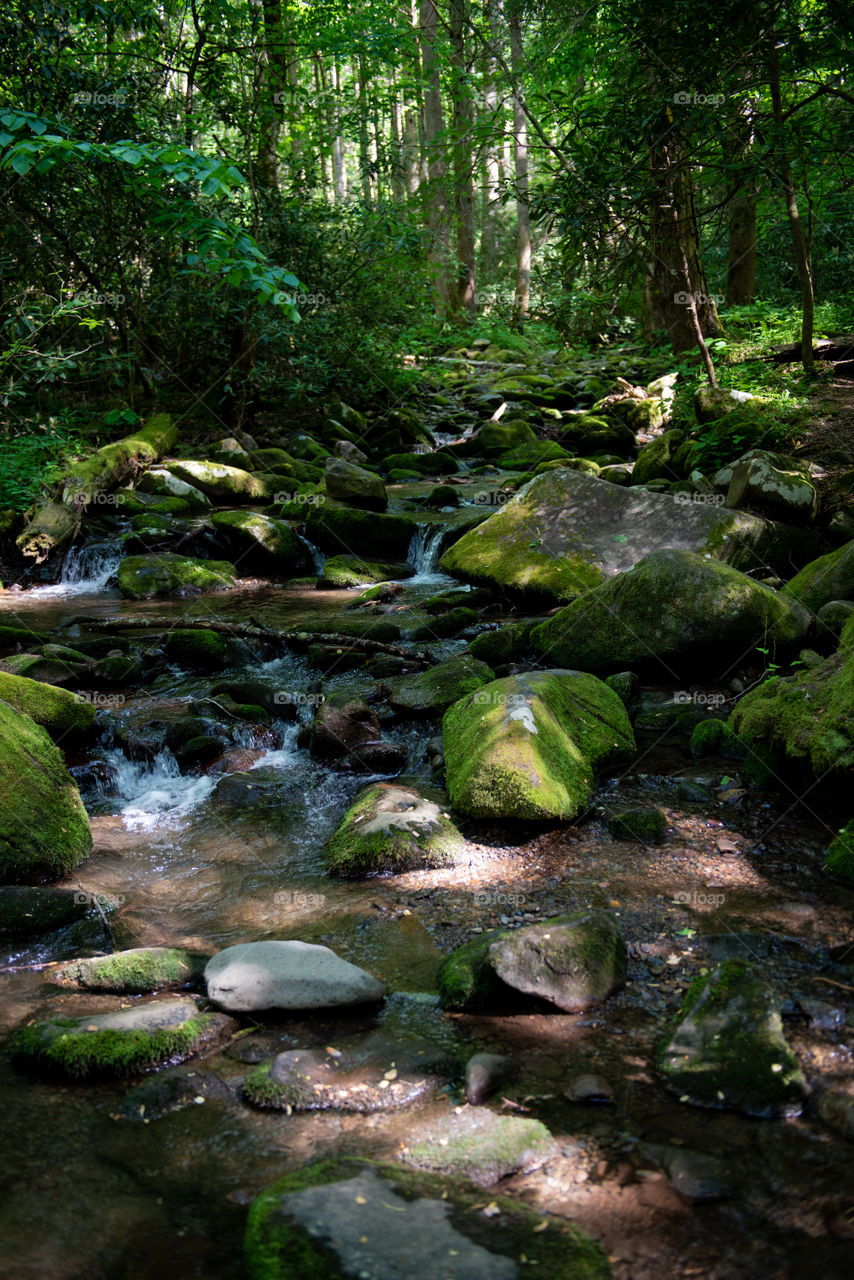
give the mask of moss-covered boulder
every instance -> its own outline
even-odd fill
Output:
[[[416,1274],[421,1280],[449,1280],[450,1276],[473,1280],[516,1280],[521,1274],[520,1258],[534,1271],[550,1280],[606,1280],[612,1273],[602,1249],[568,1221],[534,1211],[516,1199],[491,1195],[496,1213],[484,1215],[484,1192],[467,1180],[456,1180],[395,1165],[348,1159],[321,1162],[285,1175],[251,1203],[244,1246],[250,1280],[340,1280],[359,1275],[391,1280]]]
[[[789,523],[812,519],[816,514],[818,507],[818,494],[810,475],[809,464],[784,456],[756,449],[745,454],[727,469],[731,474],[726,496],[726,505],[730,508],[757,508]]]
[[[168,1062],[180,1061],[190,1056],[224,1029],[231,1021],[218,1015],[200,1012],[195,1002],[187,996],[139,1004],[113,1012],[50,1019],[19,1029],[10,1040],[9,1049],[13,1062],[22,1069],[74,1078],[120,1078]]]
[[[307,537],[323,551],[332,556],[353,555],[374,560],[386,560],[390,557],[406,561],[410,543],[417,526],[410,517],[363,511],[327,502],[323,505],[311,506],[305,519]]]
[[[453,705],[445,714],[443,725],[447,781],[453,807],[472,816],[546,820],[570,820],[583,810],[592,795],[597,769],[632,758],[636,747],[626,708],[618,696],[593,675],[562,669],[510,676],[486,685]]]
[[[236,564],[270,570],[276,570],[292,575],[306,568],[309,564],[306,546],[288,525],[266,514],[243,511],[228,511],[213,513],[211,524],[219,538],[234,555]]]
[[[200,510],[210,506],[210,500],[199,488],[181,479],[164,468],[152,468],[141,475],[136,482],[135,487],[138,492],[166,498],[177,498],[184,502],[187,510]]]
[[[409,564],[402,562],[371,561],[352,555],[331,556],[325,563],[320,584],[334,588],[347,588],[370,583],[379,583],[407,578],[413,576],[415,570]]]
[[[800,1114],[807,1086],[795,1055],[785,1041],[777,995],[748,962],[736,959],[727,961],[710,974],[696,978],[686,994],[676,1027],[667,1037],[659,1053],[659,1067],[669,1087],[691,1104],[719,1109],[730,1108],[758,1117]]]
[[[326,463],[325,476],[325,485],[328,496],[335,500],[370,511],[385,512],[389,503],[382,479],[374,472],[342,458],[329,458]]]
[[[226,561],[203,560],[167,553],[154,556],[129,556],[120,562],[117,572],[119,590],[123,596],[133,599],[147,599],[166,596],[178,596],[227,590],[233,586],[238,574],[234,564]]]
[[[448,659],[413,676],[404,678],[393,692],[390,701],[395,710],[413,715],[437,715],[464,696],[486,684],[494,678],[494,673],[486,664],[467,655],[462,655]]]
[[[487,455],[496,455],[524,445],[533,444],[537,441],[536,434],[527,422],[518,418],[507,418],[509,419],[485,423],[477,437],[477,442],[482,452]]]
[[[308,1048],[286,1051],[261,1064],[246,1077],[240,1090],[242,1100],[259,1109],[292,1112],[330,1110],[367,1114],[408,1105],[438,1088],[440,1081],[431,1069],[436,1064],[401,1044],[395,1049],[394,1066],[390,1068],[387,1043],[373,1049],[369,1039],[355,1053]]]
[[[440,449],[432,452],[420,453],[400,453],[387,455],[382,463],[387,472],[398,469],[418,472],[422,476],[452,475],[459,470],[458,459],[448,450]]]
[[[43,878],[54,879],[69,872],[89,855],[92,843],[89,821],[76,785],[66,770],[62,754],[45,729],[7,703],[0,700],[0,879],[9,882]]]
[[[576,418],[570,420],[560,438],[560,442],[565,448],[582,455],[596,454],[600,452],[617,455],[621,458],[630,458],[638,451],[634,433],[630,426],[617,420],[594,414],[584,414]]]
[[[660,810],[652,808],[622,810],[612,814],[608,820],[608,827],[611,834],[618,839],[646,844],[659,843],[663,841],[667,832],[667,818]]]
[[[324,850],[327,868],[333,876],[360,877],[381,872],[399,872],[422,868],[452,865],[465,849],[465,840],[452,821],[444,805],[410,788],[392,783],[376,783],[362,792],[349,808]]]
[[[498,459],[498,464],[502,469],[518,471],[532,471],[539,465],[543,463],[563,460],[570,457],[566,450],[553,441],[538,441],[520,445],[500,455]]]
[[[694,409],[697,422],[701,424],[709,423],[728,415],[754,399],[751,393],[729,389],[704,386],[698,388],[694,396]]]
[[[719,755],[732,759],[743,759],[747,750],[723,719],[711,718],[703,721],[695,725],[692,731],[689,746],[692,756],[699,758],[715,755]]]
[[[414,628],[411,634],[412,641],[429,643],[454,636],[476,624],[478,620],[478,614],[472,609],[461,605],[442,614],[432,617],[430,622]]]
[[[530,632],[534,624],[527,620],[504,625],[496,629],[481,633],[468,645],[471,656],[492,666],[507,663],[518,657],[527,649]]]
[[[782,594],[797,600],[815,613],[831,601],[854,601],[854,540],[838,549],[810,562],[782,588]]]
[[[630,666],[661,671],[666,679],[702,666],[707,679],[726,672],[732,660],[760,645],[779,655],[801,646],[810,625],[809,613],[800,604],[721,562],[682,550],[661,550],[648,555],[635,566],[567,606],[531,632],[534,650],[565,665],[595,672],[609,672]]]
[[[632,472],[631,485],[641,485],[656,479],[678,479],[678,474],[673,465],[674,457],[685,438],[683,431],[672,429],[661,434],[642,448],[639,453]]]
[[[768,755],[782,764],[799,768],[806,764],[817,778],[830,774],[840,774],[854,766],[854,621],[844,627],[839,651],[821,663],[789,677],[771,677],[747,692],[730,715],[729,726],[748,749],[749,759],[758,753]]]
[[[164,988],[186,986],[201,976],[209,957],[176,948],[150,947],[118,952],[108,955],[85,958],[63,964],[53,971],[52,979],[60,985],[89,990],[99,990],[131,994],[149,993]]]
[[[827,850],[823,870],[830,875],[836,876],[854,884],[854,818],[845,826],[831,842]]]
[[[311,754],[320,759],[328,760],[339,759],[367,743],[378,742],[381,734],[377,713],[360,698],[345,689],[335,692],[321,702],[316,711],[311,724],[308,743]]]
[[[220,635],[212,630],[199,628],[178,628],[168,634],[164,646],[167,658],[183,667],[195,670],[212,671],[221,669],[228,661],[231,655],[231,649],[227,641]]]
[[[621,487],[571,469],[563,467],[543,474],[524,486],[503,508],[467,532],[442,555],[441,569],[467,581],[556,602],[570,601],[630,568],[651,552],[664,548],[684,549],[752,570],[766,558],[771,564],[779,537],[774,525],[757,516],[723,510],[708,504],[681,503],[636,487]]]
[[[22,712],[44,728],[55,741],[67,741],[87,732],[94,724],[95,708],[92,702],[67,690],[21,676],[0,672],[0,699],[18,711]]]
[[[558,1154],[559,1149],[547,1128],[539,1121],[510,1116],[497,1116],[484,1107],[460,1108],[416,1128],[401,1155],[405,1163],[419,1169],[468,1179],[480,1187],[490,1187],[502,1178],[516,1172],[530,1172]]]
[[[260,478],[243,469],[211,461],[181,460],[167,464],[169,472],[197,489],[213,500],[219,502],[234,502],[249,503],[262,501],[270,495],[270,485]]]

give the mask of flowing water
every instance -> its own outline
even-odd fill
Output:
[[[854,1174],[850,1148],[813,1119],[762,1122],[684,1107],[663,1092],[651,1065],[659,1036],[689,981],[708,961],[703,939],[771,936],[793,1019],[786,1027],[798,1051],[834,1074],[852,1059],[842,991],[826,988],[826,1007],[842,1007],[842,1026],[797,1014],[797,996],[832,947],[849,940],[854,893],[822,883],[816,866],[825,835],[817,820],[781,801],[734,796],[712,807],[685,802],[678,784],[699,774],[683,739],[650,735],[630,772],[604,782],[595,801],[661,805],[672,833],[661,850],[615,843],[593,807],[584,825],[547,829],[467,822],[467,853],[458,868],[355,882],[331,881],[321,851],[353,797],[371,778],[329,768],[297,743],[320,695],[360,680],[359,672],[324,677],[297,651],[273,655],[248,643],[232,669],[202,677],[159,662],[151,638],[125,632],[151,670],[143,685],[109,694],[93,746],[68,755],[93,823],[94,853],[67,882],[104,909],[53,935],[7,948],[0,979],[4,1028],[49,1015],[92,1013],[128,1004],[127,997],[72,992],[51,984],[52,962],[115,948],[173,945],[210,953],[237,942],[286,937],[324,944],[383,979],[392,994],[379,1014],[244,1020],[252,1035],[216,1047],[177,1071],[194,1073],[188,1103],[163,1115],[127,1098],[131,1083],[71,1084],[29,1079],[0,1062],[5,1138],[0,1273],[9,1280],[227,1280],[242,1276],[241,1245],[248,1200],[287,1170],[342,1150],[394,1160],[414,1124],[411,1110],[366,1116],[322,1112],[290,1115],[253,1111],[236,1099],[253,1045],[266,1054],[294,1046],[379,1044],[391,1060],[410,1042],[437,1044],[462,1064],[473,1048],[512,1053],[520,1074],[507,1106],[544,1121],[558,1137],[562,1153],[542,1173],[512,1178],[505,1188],[543,1211],[562,1213],[605,1242],[620,1280],[654,1280],[672,1276],[787,1278],[809,1267],[830,1278],[851,1274],[851,1244],[827,1226],[827,1202]],[[516,1014],[505,1018],[445,1017],[435,1007],[435,975],[442,956],[477,930],[514,920],[543,918],[590,904],[615,910],[631,943],[631,980],[624,992],[587,1018]],[[355,593],[266,586],[180,601],[126,602],[110,586],[119,548],[104,541],[68,554],[59,584],[0,597],[0,618],[70,644],[104,618],[166,616],[186,625],[203,616],[333,632],[348,618]],[[167,741],[172,725],[226,676],[262,682],[298,714],[231,730],[227,750],[208,768],[183,769]],[[720,1154],[731,1172],[733,1195],[720,1203],[691,1206],[645,1167],[641,1152],[648,1141]],[[415,576],[402,581],[402,633],[429,619],[419,608],[426,597],[454,584],[437,567],[448,524],[469,517],[472,505],[422,521],[409,550]],[[427,742],[435,727],[384,718],[382,734],[407,752],[406,776],[427,788],[435,782]],[[566,1081],[589,1070],[605,1074],[615,1086],[615,1107],[577,1106],[564,1098]],[[419,1103],[417,1119],[444,1113],[460,1096],[452,1091]],[[454,653],[465,641],[449,639],[435,651]]]

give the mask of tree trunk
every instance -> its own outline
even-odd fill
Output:
[[[484,17],[487,33],[483,58],[483,107],[488,133],[483,155],[483,166],[481,190],[481,224],[480,269],[483,276],[492,277],[497,269],[499,253],[499,239],[498,204],[500,174],[498,137],[500,122],[498,106],[496,50],[500,38],[501,0],[484,0]]]
[[[347,182],[344,145],[340,125],[340,112],[341,90],[340,68],[336,60],[334,64],[334,73],[335,99],[334,106],[330,106],[330,111],[334,112],[334,123],[332,147],[332,157],[333,181],[336,203],[343,204],[347,198]]]
[[[473,111],[467,71],[464,28],[468,19],[467,0],[449,0],[449,32],[451,48],[452,80],[451,94],[453,119],[453,200],[456,235],[457,268],[452,297],[453,310],[465,310],[474,318],[476,311],[474,204],[475,200],[471,146]]]
[[[281,0],[262,0],[263,32],[259,43],[260,71],[256,102],[258,129],[256,164],[257,182],[260,187],[276,192],[280,190],[279,145],[288,91],[288,52],[285,34],[284,17]]]
[[[390,117],[392,150],[391,155],[391,168],[392,198],[395,203],[404,203],[407,193],[403,130],[404,132],[402,103],[395,86],[391,103],[391,113]]]
[[[780,74],[779,55],[776,43],[776,35],[772,30],[771,37],[772,43],[769,58],[769,81],[775,130],[775,148],[777,176],[782,185],[800,286],[802,311],[801,342],[801,360],[804,369],[809,372],[813,369],[814,294],[810,258],[805,235],[798,208],[792,171],[785,140]]]
[[[513,80],[513,142],[516,204],[517,208],[516,237],[516,272],[513,315],[514,323],[520,327],[528,313],[530,304],[531,242],[530,232],[527,121],[524,106],[523,72],[524,54],[519,14],[517,10],[508,14],[511,71]]]
[[[737,105],[724,136],[724,160],[726,168],[728,236],[726,302],[730,305],[744,305],[752,302],[755,294],[757,183],[748,167],[754,141],[754,105],[748,98]]]
[[[358,62],[359,143],[359,161],[362,196],[366,204],[370,206],[373,201],[373,194],[369,142],[367,88],[367,74],[364,57],[360,54]]]
[[[420,30],[424,88],[424,135],[425,151],[428,167],[428,179],[425,185],[425,218],[432,238],[429,253],[435,308],[438,315],[445,316],[449,311],[452,289],[449,267],[448,237],[449,227],[447,184],[447,173],[443,138],[444,128],[441,95],[438,48],[438,15],[435,0],[420,0]]]
[[[317,103],[321,108],[315,118],[317,122],[317,144],[316,149],[319,157],[320,167],[321,188],[324,199],[329,199],[333,195],[329,174],[328,145],[331,138],[331,116],[327,99],[325,77],[321,54],[315,53],[313,57],[313,68]]]

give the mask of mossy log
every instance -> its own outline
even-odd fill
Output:
[[[33,511],[24,530],[17,540],[17,545],[23,555],[41,563],[68,544],[76,535],[87,507],[101,495],[109,492],[146,469],[172,448],[177,437],[177,430],[168,414],[158,413],[150,416],[144,426],[133,434],[100,449],[92,455],[68,469],[49,500]]]

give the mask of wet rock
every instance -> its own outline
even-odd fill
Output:
[[[611,815],[608,820],[608,828],[613,836],[618,839],[647,844],[660,843],[667,837],[667,818],[659,809],[630,809]]]
[[[489,455],[496,455],[520,446],[536,443],[537,438],[535,432],[523,419],[509,418],[508,419],[485,423],[481,429],[477,438],[479,446],[483,453]]]
[[[384,484],[377,474],[340,458],[328,458],[326,462],[325,479],[326,492],[330,498],[370,511],[385,512],[389,503]]]
[[[755,644],[775,644],[778,652],[795,649],[805,638],[810,624],[809,613],[795,601],[788,599],[728,566],[683,550],[661,550],[647,556],[630,571],[620,574],[532,630],[533,649],[548,654],[550,660],[587,671],[604,672],[626,666],[663,670],[668,681],[677,673],[687,674],[702,666],[707,679],[712,679]]]
[[[164,596],[177,596],[227,590],[233,586],[238,573],[234,565],[225,561],[206,561],[168,553],[162,553],[155,556],[129,556],[120,562],[117,572],[118,586],[122,595],[132,599],[147,599]]]
[[[322,587],[341,588],[355,587],[367,583],[380,583],[412,577],[415,569],[403,562],[369,561],[353,555],[337,555],[327,559],[318,585]]]
[[[199,628],[179,628],[170,632],[166,638],[164,647],[168,659],[186,668],[194,670],[211,671],[218,670],[229,663],[233,656],[231,647],[225,639],[215,631]]]
[[[389,783],[377,783],[358,796],[325,846],[325,857],[328,870],[335,875],[359,877],[378,872],[400,872],[418,868],[452,865],[465,849],[465,840],[451,820],[444,806],[412,789]]]
[[[485,1053],[477,1053],[470,1058],[466,1065],[466,1076],[465,1099],[471,1105],[478,1105],[486,1101],[499,1087],[510,1073],[511,1059],[504,1055]]]
[[[354,772],[366,774],[383,774],[394,775],[400,773],[408,764],[408,756],[406,750],[396,743],[382,740],[378,742],[368,742],[358,747],[345,758],[343,763]]]
[[[240,468],[209,461],[182,460],[169,463],[167,468],[170,473],[202,492],[208,497],[219,502],[232,501],[246,503],[262,501],[268,497],[268,486],[259,478]]]
[[[95,707],[92,702],[68,691],[26,677],[0,672],[0,699],[42,726],[53,739],[61,738],[67,740],[85,734],[95,722]]]
[[[531,1268],[552,1280],[605,1280],[611,1272],[601,1248],[562,1219],[545,1216],[512,1199],[495,1196],[492,1217],[484,1216],[483,1193],[461,1181],[444,1181],[399,1166],[339,1159],[290,1173],[252,1202],[246,1236],[246,1259],[251,1280],[311,1280],[330,1273],[330,1264],[341,1275],[370,1276],[376,1280],[407,1280],[415,1274],[422,1280],[517,1280],[529,1269],[518,1262],[523,1253]]]
[[[753,569],[757,562],[783,563],[779,527],[759,517],[699,503],[683,503],[633,487],[627,489],[564,467],[536,477],[499,511],[462,536],[440,559],[443,570],[468,581],[546,598],[557,603],[570,601],[629,569],[650,553],[668,548],[712,556],[737,568]]]
[[[332,695],[324,701],[316,711],[310,730],[309,749],[312,755],[320,759],[339,759],[365,744],[380,741],[381,731],[377,715],[365,702],[344,691]]]
[[[163,988],[185,986],[201,976],[209,956],[191,953],[180,949],[151,947],[118,952],[109,955],[78,959],[62,965],[53,972],[53,980],[61,985],[90,990],[100,990],[132,994],[150,993]]]
[[[410,517],[369,512],[328,502],[310,508],[306,517],[306,535],[311,542],[329,555],[352,554],[369,559],[382,560],[390,558],[406,560],[410,543],[417,526]]]
[[[482,1188],[491,1186],[510,1173],[533,1171],[558,1153],[558,1148],[547,1128],[538,1121],[497,1115],[485,1109],[466,1107],[416,1130],[401,1158],[410,1166],[446,1175],[463,1176]]]
[[[66,770],[62,753],[43,728],[27,715],[17,711],[4,701],[0,701],[0,879],[13,883],[28,879],[55,879],[69,872],[87,857],[93,847],[88,818],[76,785]]]
[[[248,1075],[241,1088],[241,1098],[257,1108],[287,1111],[335,1110],[367,1114],[405,1106],[437,1088],[440,1081],[427,1067],[411,1062],[412,1055],[402,1048],[392,1061],[386,1056],[362,1055],[318,1049],[298,1049],[286,1051],[261,1065]]]
[[[346,461],[357,465],[361,465],[368,462],[368,456],[357,445],[350,441],[342,439],[337,441],[333,450],[333,455]]]
[[[268,515],[256,512],[238,511],[214,512],[211,518],[211,525],[226,549],[233,554],[240,565],[290,575],[295,574],[308,567],[309,561],[306,546],[287,524]]]
[[[652,1143],[643,1143],[640,1149],[643,1156],[652,1161],[665,1172],[670,1186],[689,1203],[710,1203],[729,1198],[732,1194],[732,1184],[726,1165],[718,1158],[684,1148]]]
[[[170,999],[138,1004],[115,1012],[49,1019],[20,1029],[12,1036],[9,1047],[13,1060],[19,1067],[77,1078],[126,1076],[167,1061],[176,1061],[190,1056],[231,1024],[230,1020],[219,1015],[199,1012],[196,1003],[188,997],[175,997]]]
[[[719,477],[729,476],[726,500],[727,508],[756,507],[788,522],[812,519],[818,510],[818,494],[810,477],[809,464],[754,448],[715,476],[714,483],[719,485]]]
[[[494,673],[486,664],[465,654],[449,659],[416,675],[403,679],[391,695],[390,704],[398,711],[416,715],[438,714],[467,694],[492,680]]]
[[[135,1120],[141,1122],[155,1119],[211,1101],[228,1102],[234,1097],[224,1081],[212,1071],[198,1067],[179,1067],[174,1069],[163,1071],[132,1089],[126,1094],[119,1107],[119,1116],[124,1119]]]
[[[685,438],[684,432],[674,429],[664,432],[646,445],[639,452],[631,477],[631,485],[642,485],[656,479],[664,479],[671,480],[680,478],[674,466],[674,456]],[[652,402],[640,402],[639,407]]]
[[[70,889],[5,885],[0,887],[0,934],[11,937],[33,937],[53,931],[82,918],[92,909],[90,895]]]
[[[710,975],[696,979],[685,997],[679,1023],[660,1051],[659,1064],[669,1088],[694,1105],[716,1108],[732,1108],[757,1117],[800,1114],[806,1093],[806,1084],[798,1062],[784,1038],[777,996],[747,961],[736,959],[725,962]]]
[[[180,479],[164,468],[151,468],[140,476],[135,482],[136,492],[178,498],[187,503],[188,507],[200,509],[210,506],[210,500],[199,488]]]
[[[828,1125],[850,1141],[854,1141],[854,1092],[849,1083],[825,1089],[818,1097],[816,1109],[821,1119]]]
[[[533,623],[527,620],[504,625],[494,630],[483,632],[469,644],[469,652],[472,657],[485,662],[493,667],[497,664],[510,662],[521,655],[528,647],[528,639]]]
[[[614,1091],[609,1082],[599,1075],[588,1074],[576,1077],[568,1084],[564,1092],[566,1097],[571,1101],[581,1103],[609,1104],[614,1102]]]
[[[604,683],[616,693],[627,708],[631,710],[636,700],[636,691],[638,683],[638,677],[633,671],[617,672],[607,677]]]
[[[449,791],[454,808],[473,816],[524,819],[573,819],[590,800],[596,770],[631,757],[636,747],[627,712],[619,697],[591,674],[561,669],[513,676],[489,683],[452,705],[443,719],[443,734]]]
[[[276,1009],[288,1010],[337,1007],[379,1002],[386,992],[383,984],[363,970],[339,957],[327,947],[295,941],[266,941],[232,946],[219,953],[208,962],[204,974],[210,1000],[230,1012],[249,1012]]]

